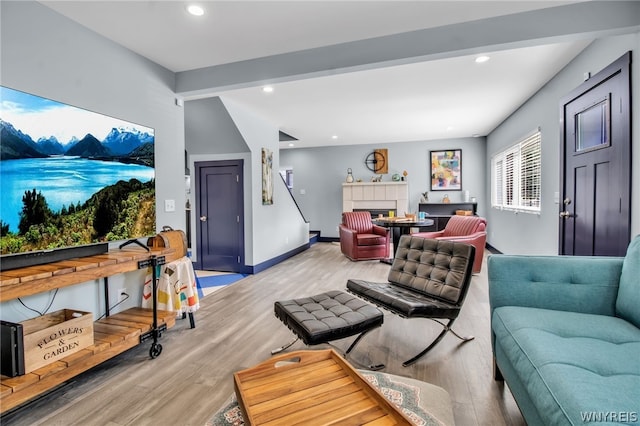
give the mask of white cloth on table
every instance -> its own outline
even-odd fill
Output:
[[[191,313],[199,309],[199,300],[195,275],[191,260],[186,256],[176,260],[159,266],[157,289],[156,293],[157,301],[157,309],[171,312],[175,311],[177,316],[181,316],[184,313]],[[153,286],[151,269],[146,277],[143,291],[142,304],[143,308],[153,308],[152,292]]]

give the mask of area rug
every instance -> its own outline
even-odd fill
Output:
[[[364,377],[388,399],[394,404],[417,425],[422,426],[442,426],[445,424],[421,407],[421,399],[429,398],[419,388],[399,381],[391,380],[390,375],[384,373],[367,371],[360,371],[360,374]],[[242,414],[234,394],[225,404],[204,426],[238,426],[245,425]]]
[[[198,291],[200,298],[208,295],[224,287],[234,283],[246,277],[248,274],[230,273],[216,273],[196,271],[196,280]]]

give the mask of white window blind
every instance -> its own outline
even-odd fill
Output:
[[[497,153],[492,159],[492,207],[496,208],[535,213],[540,212],[541,186],[541,135],[539,130],[518,143],[501,152]]]

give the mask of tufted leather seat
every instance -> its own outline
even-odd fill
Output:
[[[420,232],[412,234],[413,235],[425,238],[442,239],[468,243],[474,245],[475,249],[475,255],[473,269],[473,273],[479,273],[481,270],[486,242],[486,219],[479,216],[466,216],[454,215],[449,220],[443,230],[434,232]]]
[[[410,365],[425,354],[444,337],[459,314],[471,280],[475,246],[455,241],[427,239],[413,235],[403,235],[400,239],[399,246],[386,283],[378,283],[355,279],[348,279],[347,289],[362,298],[403,317],[410,318],[449,319],[440,335],[423,351],[402,365]],[[460,339],[468,341],[473,337]]]
[[[299,299],[278,301],[274,305],[275,315],[297,335],[306,345],[315,345],[340,339],[364,332],[383,324],[383,313],[375,307],[350,294],[340,291],[330,291],[325,293]]]

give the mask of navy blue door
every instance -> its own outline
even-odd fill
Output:
[[[199,162],[195,164],[197,178],[196,185],[197,202],[196,206],[197,246],[198,265],[201,269],[232,272],[242,272],[244,260],[243,200],[242,160]]]
[[[631,174],[630,79],[629,75],[630,53],[628,53],[588,80],[561,101],[561,120],[564,124],[562,132],[563,140],[561,164],[560,234],[559,253],[564,255],[611,256],[624,256],[630,240]]]

